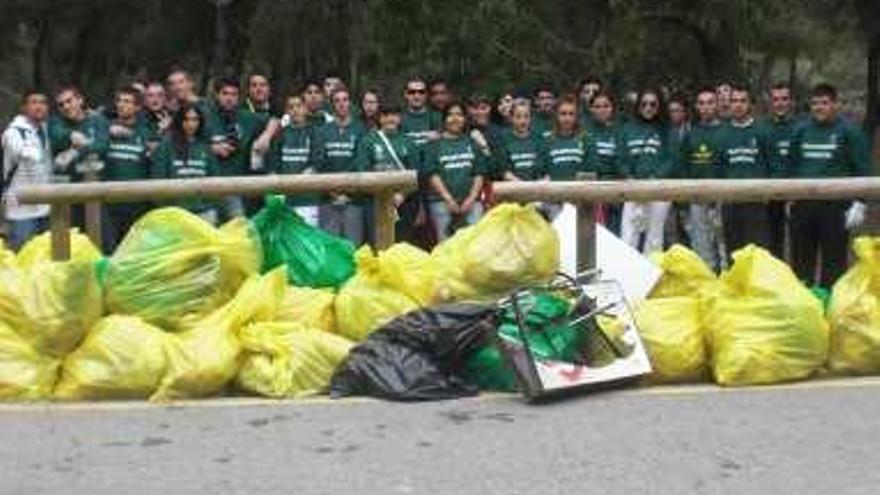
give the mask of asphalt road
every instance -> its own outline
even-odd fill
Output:
[[[0,494],[180,495],[195,494],[562,494],[877,494],[880,480],[880,379],[814,382],[802,386],[729,391],[706,387],[660,388],[606,393],[538,406],[524,404],[515,397],[497,396],[429,404],[394,404],[362,400],[339,402],[321,400],[279,403],[253,400],[222,400],[162,407],[139,404],[0,406]]]

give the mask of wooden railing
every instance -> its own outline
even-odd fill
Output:
[[[23,187],[17,191],[17,200],[21,203],[51,205],[50,219],[53,259],[65,260],[70,258],[70,244],[71,206],[79,204],[91,205],[88,209],[94,212],[103,203],[152,202],[160,203],[185,198],[221,198],[227,196],[260,196],[271,193],[295,195],[300,194],[333,192],[354,195],[368,195],[374,197],[375,239],[378,248],[384,248],[394,243],[395,206],[394,193],[411,191],[417,187],[416,172],[371,172],[363,173],[298,175],[278,175],[172,180],[152,180],[117,182],[88,182],[73,184],[58,184]],[[100,246],[100,215],[87,213],[87,233]]]

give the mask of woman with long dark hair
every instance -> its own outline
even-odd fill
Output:
[[[670,176],[673,163],[669,152],[665,127],[662,117],[663,104],[660,90],[646,89],[639,94],[635,116],[623,126],[621,141],[622,145],[621,156],[622,171],[625,178],[635,180],[663,179]],[[663,249],[665,221],[670,208],[670,203],[655,201],[644,203],[628,202],[624,204],[622,216],[621,236],[624,241],[647,254]]]
[[[448,106],[443,115],[443,131],[439,140],[429,143],[425,148],[424,171],[428,176],[431,190],[429,194],[429,207],[437,233],[437,239],[441,241],[447,238],[459,227],[476,222],[482,214],[483,207],[479,200],[487,168],[488,158],[467,132],[465,107],[457,101]]]
[[[379,111],[382,101],[379,91],[372,89],[368,89],[361,95],[360,108],[358,115],[360,121],[367,130],[373,130],[379,128]]]
[[[190,179],[217,176],[218,170],[216,159],[211,151],[211,143],[206,134],[204,116],[198,106],[185,103],[174,116],[167,136],[160,145],[153,158],[151,173],[152,178],[173,179]],[[212,201],[201,199],[188,199],[179,201],[176,205],[195,213],[211,223],[217,223],[217,205]]]

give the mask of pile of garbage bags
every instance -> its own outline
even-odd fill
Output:
[[[72,230],[72,259],[65,262],[51,262],[49,234],[36,237],[15,254],[0,245],[0,399],[20,400],[148,399],[155,402],[242,393],[280,398],[329,393],[333,380],[335,395],[343,395],[341,370],[353,367],[371,335],[387,336],[397,319],[413,315],[466,297],[486,302],[520,285],[520,281],[547,282],[558,268],[558,243],[552,230],[532,207],[505,205],[494,210],[478,225],[465,229],[432,254],[403,243],[378,252],[366,245],[357,251],[351,243],[308,225],[279,197],[273,197],[252,220],[238,219],[217,228],[178,207],[154,210],[137,221],[114,252],[105,257],[83,234]],[[455,331],[438,322],[432,338],[426,338],[424,352],[431,353]],[[413,343],[430,334],[427,323],[405,323]],[[471,254],[485,251],[482,262],[463,271],[453,264]],[[457,353],[462,362],[472,348],[458,348],[454,337],[442,359]],[[465,325],[481,329],[473,345],[483,347],[494,326]],[[484,304],[481,313],[492,313]]]
[[[160,402],[235,393],[287,399],[327,393],[334,397],[364,395],[397,400],[428,400],[472,395],[482,390],[516,391],[517,378],[494,341],[523,339],[513,316],[495,303],[519,288],[546,285],[559,271],[559,242],[553,230],[533,207],[505,203],[494,208],[476,225],[463,229],[429,253],[404,243],[382,250],[355,246],[303,222],[278,196],[251,220],[237,219],[218,228],[179,208],[162,208],[146,214],[134,225],[115,251],[105,256],[81,233],[72,230],[72,258],[64,263],[51,261],[49,233],[36,237],[15,254],[0,244],[0,400],[65,400],[140,399]],[[717,277],[692,251],[678,245],[652,258],[664,274],[649,295],[633,307],[638,328],[654,367],[649,383],[714,382],[727,386],[759,385],[804,379],[822,373],[870,374],[880,372],[880,238],[859,238],[854,245],[857,261],[823,301],[797,279],[789,266],[752,245],[735,253],[732,267]],[[570,302],[551,292],[537,292],[526,322],[545,331],[526,337],[534,355],[562,359],[584,346],[584,335],[559,322],[571,310]]]

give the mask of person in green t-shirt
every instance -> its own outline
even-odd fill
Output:
[[[593,97],[590,109],[592,120],[592,129],[587,132],[586,149],[586,161],[585,170],[595,172],[599,180],[617,180],[621,179],[619,162],[620,136],[620,132],[616,117],[614,98],[610,91],[602,89]],[[600,205],[605,226],[616,235],[620,235],[621,218],[622,206],[617,203],[607,203]]]
[[[366,129],[351,115],[350,95],[346,87],[336,88],[331,100],[334,113],[334,121],[315,129],[315,142],[313,148],[313,162],[318,173],[343,173],[356,172],[355,153]],[[319,216],[321,228],[334,234],[346,237],[357,245],[364,243],[366,238],[364,198],[352,198],[345,193],[329,192],[329,201],[319,207]]]
[[[553,129],[554,115],[554,111],[556,103],[556,96],[553,88],[549,85],[540,85],[535,90],[534,95],[535,111],[532,117],[532,128],[538,135],[545,139],[549,137]]]
[[[621,138],[622,148],[620,152],[623,176],[629,179],[639,180],[664,179],[670,177],[672,167],[667,141],[668,137],[660,116],[660,111],[663,107],[660,90],[647,89],[642,91],[638,98],[637,108],[635,116],[623,126]],[[626,202],[623,207],[621,232],[622,240],[631,246],[647,254],[662,250],[664,246],[664,235],[666,219],[670,208],[670,203],[662,201],[643,202]]]
[[[563,96],[557,105],[554,129],[543,148],[546,155],[545,162],[547,166],[550,179],[556,181],[576,181],[578,172],[588,172],[586,158],[587,136],[580,126],[578,115],[578,104],[577,99],[573,97]]]
[[[707,87],[698,90],[695,100],[696,120],[682,139],[680,152],[681,176],[692,179],[708,179],[714,177],[716,157],[719,151],[719,133],[722,125],[717,115],[717,96],[714,88]],[[710,203],[691,203],[688,208],[688,218],[684,224],[693,249],[713,270],[721,269],[722,252],[721,248],[720,215],[717,205]]]
[[[731,120],[721,128],[718,135],[719,151],[716,157],[716,175],[721,178],[730,179],[753,179],[768,178],[770,174],[769,152],[770,148],[769,137],[764,127],[758,125],[752,115],[752,101],[750,91],[744,86],[735,85],[732,90],[730,100]],[[767,203],[735,203],[722,205],[722,215],[725,242],[730,258],[738,250],[750,244],[755,244],[765,248],[769,248],[769,225]]]
[[[154,155],[151,166],[151,177],[159,179],[192,179],[218,176],[218,166],[216,158],[211,149],[211,142],[207,135],[204,116],[198,106],[184,103],[175,114],[168,136],[162,142]],[[217,204],[213,201],[197,198],[189,198],[176,201],[172,204],[193,212],[212,224],[217,224],[218,220]]]
[[[381,100],[379,91],[375,89],[367,89],[362,94],[357,118],[360,122],[362,126],[368,130],[373,130],[379,128],[379,109],[381,104]]]
[[[83,182],[100,180],[109,141],[109,122],[101,113],[86,109],[85,98],[78,88],[70,86],[61,89],[56,95],[55,101],[59,112],[51,117],[48,124],[48,136],[54,159],[55,174],[53,178],[53,182]],[[84,205],[74,205],[71,209],[71,222],[73,226],[84,230],[86,221]]]
[[[255,73],[247,76],[247,95],[241,105],[241,109],[251,112],[264,115],[275,116],[272,106],[272,87],[268,76],[259,73]]]
[[[871,176],[873,171],[869,141],[862,130],[839,115],[839,103],[837,91],[832,85],[819,84],[812,91],[810,99],[811,118],[796,129],[792,137],[790,151],[790,176],[800,178],[822,178]],[[848,231],[857,228],[865,219],[866,205],[857,199],[852,203],[844,201],[798,201],[793,204],[791,222],[793,265],[798,277],[810,285],[817,282],[826,288],[831,287],[845,271],[847,259]],[[820,273],[816,272],[817,262],[821,258]]]
[[[309,174],[316,173],[315,167],[312,161],[314,141],[314,128],[309,125],[308,118],[309,113],[302,94],[295,94],[287,98],[283,119],[286,124],[274,138],[266,157],[266,164],[270,173],[290,175]],[[292,206],[298,215],[309,225],[318,226],[318,205],[321,199],[316,195],[298,195],[287,198],[288,204]]]
[[[308,119],[309,125],[316,128],[321,127],[333,121],[332,113],[325,109],[325,98],[321,83],[316,79],[306,81],[302,93],[308,112]]]
[[[771,87],[768,94],[770,105],[768,114],[761,124],[766,127],[770,137],[771,145],[770,155],[771,177],[776,178],[786,178],[790,172],[789,161],[791,139],[796,129],[801,124],[802,119],[797,116],[794,110],[795,106],[791,86],[787,83],[777,83]],[[788,221],[786,211],[786,203],[782,201],[771,201],[768,206],[768,214],[770,226],[770,250],[778,259],[785,259],[785,241],[788,229]]]
[[[549,174],[546,162],[546,154],[543,150],[544,141],[537,133],[532,130],[531,105],[528,100],[518,100],[514,103],[512,127],[502,133],[501,139],[503,156],[503,175],[505,180],[512,181],[533,181],[549,179]]]
[[[150,177],[149,151],[147,144],[150,137],[150,132],[145,123],[138,118],[141,108],[141,95],[134,87],[125,87],[116,91],[114,101],[116,119],[109,124],[109,143],[102,180],[107,181],[121,181],[144,180]],[[111,203],[104,206],[105,221],[103,228],[103,236],[104,252],[110,253],[138,218],[147,211],[148,205],[144,201],[135,203]]]
[[[212,149],[218,159],[220,175],[224,177],[246,176],[264,172],[260,162],[279,126],[278,121],[267,114],[254,113],[240,108],[240,88],[236,78],[223,78],[216,85],[215,100],[207,113],[206,124],[212,143]],[[235,217],[253,214],[261,207],[260,197],[247,202],[240,196],[228,196],[222,199],[221,221],[228,221]]]
[[[444,129],[440,139],[432,142],[425,150],[424,171],[429,178],[431,189],[429,196],[429,209],[433,219],[438,241],[445,240],[460,227],[477,222],[482,214],[483,208],[479,198],[484,182],[488,157],[466,132],[466,115],[464,106],[457,102],[451,104],[443,115]]]

